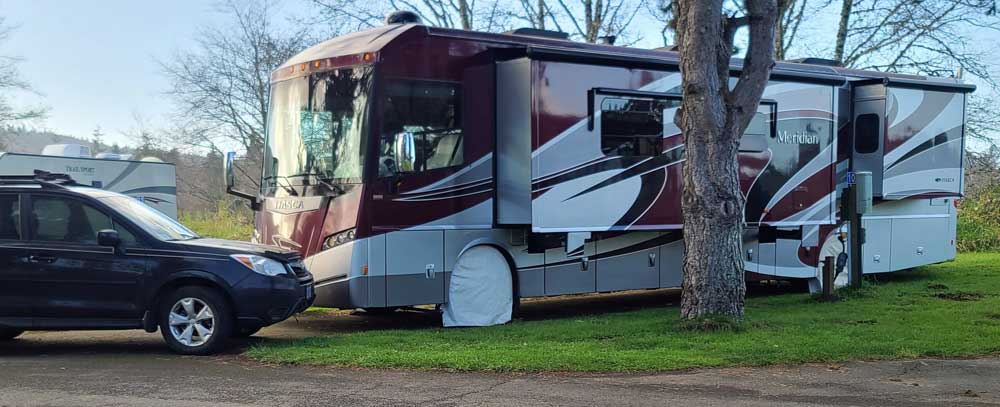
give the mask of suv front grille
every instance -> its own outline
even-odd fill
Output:
[[[305,285],[312,284],[313,278],[311,274],[309,273],[301,260],[295,260],[289,264],[290,268],[301,285]]]

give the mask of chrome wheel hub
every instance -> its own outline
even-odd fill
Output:
[[[196,298],[184,298],[175,303],[171,308],[169,315],[169,327],[171,335],[181,344],[192,347],[201,346],[211,338],[214,332],[215,318],[212,309],[204,302]]]

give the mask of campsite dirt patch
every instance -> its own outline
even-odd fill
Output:
[[[985,297],[985,294],[979,292],[961,291],[957,291],[953,292],[938,292],[931,294],[932,297],[942,299],[954,301],[973,301],[980,300]]]

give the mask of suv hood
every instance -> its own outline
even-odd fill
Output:
[[[200,238],[191,240],[170,242],[189,251],[223,255],[242,254],[248,254],[259,255],[289,261],[299,257],[298,253],[278,247],[239,241],[210,238]]]

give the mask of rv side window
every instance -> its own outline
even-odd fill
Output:
[[[610,156],[635,157],[646,157],[657,156],[662,152],[665,111],[680,106],[680,100],[668,99],[644,99],[621,97],[606,97],[601,102],[601,149],[604,154]]]
[[[459,103],[460,92],[458,86],[452,83],[396,80],[387,82],[384,90],[379,171],[379,176],[389,176],[402,171],[395,161],[396,138],[404,133],[413,134],[415,153],[412,172],[419,172],[443,168],[458,166],[464,163],[462,126],[460,118]]]
[[[878,115],[873,113],[858,115],[855,124],[855,149],[857,153],[866,154],[878,151],[880,142],[879,131],[880,120]]]
[[[768,147],[768,142],[767,138],[772,138],[776,137],[774,130],[774,123],[773,119],[776,111],[776,105],[771,102],[759,104],[756,114],[752,118],[740,140],[739,152],[758,153],[767,151]]]
[[[20,204],[18,195],[0,195],[0,240],[18,240],[22,237],[20,222]]]

